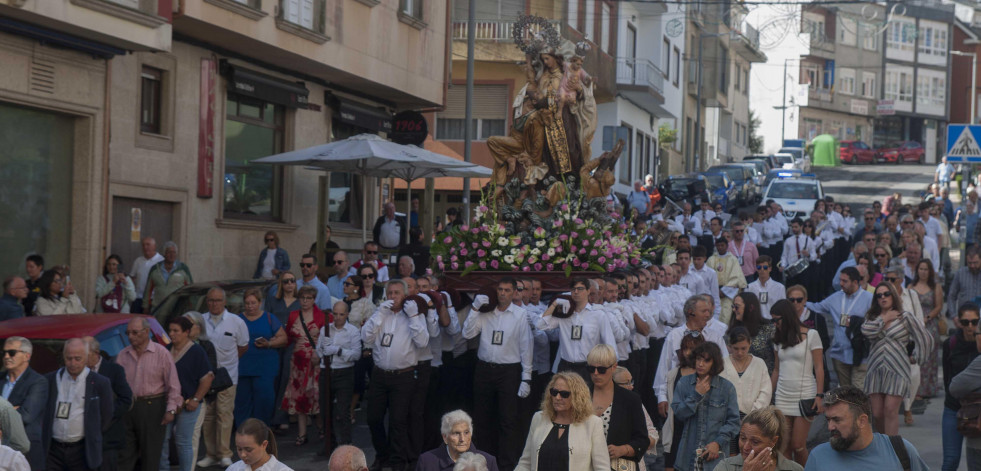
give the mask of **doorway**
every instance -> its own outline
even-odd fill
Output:
[[[141,243],[142,238],[149,236],[156,239],[158,251],[162,251],[163,244],[168,241],[173,240],[174,220],[176,209],[174,203],[117,196],[113,198],[111,234],[111,254],[119,255],[123,259],[125,272],[129,273],[134,260],[142,254]]]

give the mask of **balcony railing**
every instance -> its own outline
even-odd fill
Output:
[[[616,59],[617,69],[616,80],[619,85],[630,85],[645,86],[649,87],[659,94],[663,94],[663,83],[664,77],[662,71],[648,59],[620,57]]]
[[[760,35],[759,31],[751,26],[745,21],[742,26],[741,31],[742,36],[746,39],[753,48],[759,50],[760,46]]]
[[[512,34],[516,21],[510,20],[478,20],[475,24],[475,40],[482,41],[503,41],[512,39]],[[465,21],[454,21],[452,25],[453,40],[468,40],[468,23]],[[536,33],[541,29],[536,24],[528,28],[530,33]],[[556,27],[559,25],[559,21],[549,21]]]

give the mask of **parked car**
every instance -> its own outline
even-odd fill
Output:
[[[754,201],[757,195],[756,186],[753,178],[755,174],[754,170],[746,166],[739,164],[725,164],[710,167],[707,172],[724,172],[734,184],[738,191],[735,204],[740,205],[748,204]]]
[[[816,175],[812,173],[807,173],[797,169],[775,169],[768,172],[764,182],[764,188],[768,187],[772,181],[779,179],[795,178],[804,179],[816,179]]]
[[[743,158],[743,162],[750,161],[761,161],[765,163],[767,167],[767,171],[777,168],[782,167],[777,162],[775,156],[771,155],[761,154],[756,155],[750,155]]]
[[[788,153],[775,153],[774,156],[778,164],[775,168],[780,169],[780,168],[787,169],[799,169],[804,170],[797,160],[792,154]]]
[[[797,217],[804,218],[809,217],[816,201],[825,197],[820,180],[808,178],[779,178],[770,183],[764,195],[764,200],[773,200],[781,206],[785,217],[789,220]]]
[[[876,155],[878,161],[882,161],[899,164],[907,162],[914,162],[922,164],[925,158],[924,150],[920,143],[913,141],[896,141],[878,149]]]
[[[682,205],[686,202],[692,204],[695,208],[704,200],[712,201],[706,189],[706,182],[695,175],[682,175],[680,176],[670,176],[658,186],[661,194],[677,204]]]
[[[20,336],[31,340],[33,347],[31,367],[42,374],[57,370],[63,363],[63,348],[66,341],[71,338],[86,336],[93,336],[100,342],[101,348],[110,358],[114,358],[124,348],[130,344],[126,331],[128,322],[136,316],[146,317],[150,325],[150,340],[166,346],[171,342],[165,330],[155,318],[136,314],[73,314],[49,316],[32,316],[0,322],[0,343],[12,336]]]
[[[172,316],[181,315],[188,311],[207,312],[205,297],[209,289],[216,287],[222,288],[226,294],[226,309],[233,314],[240,314],[243,310],[243,295],[246,290],[257,287],[267,294],[270,286],[274,285],[276,281],[264,280],[219,280],[191,284],[183,287],[170,294],[157,306],[153,307],[151,315],[161,323],[167,322]]]
[[[845,141],[840,141],[840,149],[839,153],[841,162],[850,164],[867,163],[876,163],[876,153],[872,148],[862,141],[856,140],[847,140]]]
[[[735,208],[739,195],[739,189],[726,173],[722,172],[718,172],[706,171],[699,175],[706,181],[706,188],[709,194],[710,200],[713,206],[718,203],[722,205],[723,211],[728,212],[731,208]]]

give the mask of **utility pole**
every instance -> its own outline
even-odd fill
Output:
[[[786,90],[787,68],[788,59],[784,59],[784,67],[782,79],[783,86],[782,99],[782,113],[781,132],[781,136],[779,144],[782,148],[785,137],[786,111]]]
[[[701,138],[702,140],[701,131],[702,101],[701,97],[702,91],[703,61],[702,63],[703,45],[703,34],[701,32],[698,38],[698,70],[696,100],[696,123],[694,132],[695,140],[694,165],[693,172],[700,172],[700,162]]]
[[[465,129],[464,138],[465,145],[464,152],[464,162],[471,162],[472,126],[472,107],[474,83],[475,26],[476,21],[475,18],[476,0],[469,0],[467,31],[468,35],[467,42],[467,56],[465,120],[466,125]],[[463,207],[463,225],[469,225],[471,220],[470,215],[470,177],[465,177],[463,181],[463,193],[462,197]]]

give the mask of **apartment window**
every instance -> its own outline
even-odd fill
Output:
[[[579,29],[578,19],[579,9],[579,0],[568,0],[568,22],[569,26],[578,31]]]
[[[315,16],[315,0],[287,0],[280,2],[283,9],[283,19],[289,22],[300,26],[307,29],[314,30],[317,23]]]
[[[871,51],[877,51],[877,45],[878,31],[874,25],[866,23],[859,23],[861,38],[862,36],[862,45],[863,49]]]
[[[748,95],[748,91],[750,79],[750,67],[752,66],[747,66],[747,67],[744,71],[743,92]]]
[[[474,86],[472,115],[474,119],[471,125],[471,137],[475,140],[486,140],[487,137],[506,134],[507,111],[509,102],[507,85],[501,85],[479,84]],[[444,111],[437,113],[436,122],[436,139],[451,140],[464,140],[466,127],[465,112],[466,95],[464,86],[453,86],[447,92],[447,103]]]
[[[813,42],[826,42],[827,40],[825,26],[825,22],[823,16],[815,15],[809,15],[804,18],[802,29],[802,33],[806,33],[810,35],[810,40]]]
[[[619,182],[625,185],[631,185],[631,173],[635,160],[634,154],[633,129],[625,124],[621,122],[621,126],[628,129],[628,137],[626,140],[626,148],[624,149],[624,153],[617,163],[618,167],[617,172]]]
[[[143,66],[141,72],[140,127],[142,133],[161,134],[162,111],[163,75],[162,71],[153,67]]]
[[[228,94],[226,107],[223,184],[224,194],[224,217],[231,218],[277,221],[282,219],[283,176],[282,167],[251,163],[253,159],[283,152],[285,110],[282,106],[254,99]]]
[[[819,86],[820,82],[820,71],[818,67],[814,65],[803,65],[803,71],[802,76],[808,85],[811,90],[817,90]]]
[[[739,91],[741,88],[741,81],[742,75],[741,70],[741,66],[737,64],[735,67],[735,72],[734,76],[735,80],[735,88],[734,86],[735,91]]]
[[[945,105],[946,91],[946,78],[943,76],[932,76],[922,72],[917,78],[917,97],[916,101],[918,105],[927,105],[943,107]]]
[[[847,68],[838,68],[838,92],[847,95],[853,95],[855,92],[855,70]]]
[[[862,82],[861,95],[866,98],[874,99],[876,96],[876,77],[875,73],[869,72],[862,72]]]
[[[671,52],[671,48],[670,43],[667,37],[663,37],[663,41],[661,57],[661,64],[662,72],[667,79],[671,70],[670,65],[671,65],[670,56]]]
[[[584,24],[583,32],[590,41],[596,42],[596,38],[594,34],[595,26],[595,6],[596,0],[585,0],[585,7]]]
[[[724,94],[728,93],[727,92],[728,84],[728,51],[724,48],[720,48],[720,53],[719,68],[720,72],[719,85],[719,91]]]
[[[673,73],[672,82],[676,87],[679,83],[680,73],[680,51],[678,47],[674,47],[672,53],[674,66]]]
[[[857,42],[858,24],[856,20],[847,18],[842,18],[838,26],[838,43],[849,46],[856,46]]]
[[[901,51],[910,52],[914,51],[916,31],[914,24],[903,21],[895,20],[889,23],[887,34],[887,48],[894,49]]]
[[[423,19],[423,12],[422,14],[423,7],[423,0],[400,0],[400,10],[403,14],[411,16],[418,19]]]
[[[611,9],[610,5],[603,3],[601,5],[600,45],[600,49],[610,54],[610,37]]]
[[[919,44],[918,49],[921,54],[934,55],[940,57],[946,57],[947,53],[947,32],[945,28],[937,27],[920,27],[918,34]]]
[[[885,77],[885,89],[884,98],[889,99],[908,102],[912,103],[913,99],[912,89],[913,85],[912,80],[912,74],[906,71],[891,70],[887,70]]]

